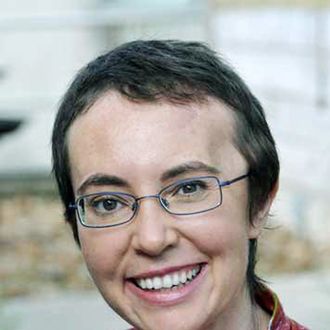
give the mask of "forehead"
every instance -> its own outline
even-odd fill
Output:
[[[107,128],[115,133],[123,130],[130,132],[142,129],[146,135],[156,124],[161,128],[172,127],[169,132],[173,131],[177,128],[182,128],[193,129],[197,127],[208,130],[215,127],[219,133],[228,134],[232,133],[234,124],[233,111],[227,106],[215,99],[210,97],[203,100],[199,103],[192,102],[180,103],[176,103],[163,100],[155,102],[133,101],[125,97],[114,91],[109,91],[97,99],[94,104],[74,121],[69,130],[69,136],[71,135],[70,131],[74,130],[73,126],[85,130],[94,129],[102,124],[108,123],[110,126]]]
[[[94,172],[103,172],[124,176],[131,176],[133,171],[144,176],[147,172],[151,175],[157,171],[162,171],[187,161],[202,161],[214,166],[216,162],[222,158],[221,154],[231,153],[225,150],[232,146],[232,135],[234,124],[232,110],[214,99],[209,99],[199,103],[175,104],[167,102],[133,102],[115,92],[109,92],[97,100],[86,112],[77,117],[70,128],[68,134],[68,144],[69,156],[73,179],[73,184]],[[214,155],[221,149],[220,155]]]

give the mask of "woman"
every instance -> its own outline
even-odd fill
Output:
[[[274,330],[307,329],[286,317],[275,294],[271,292],[255,274],[255,258],[258,238],[264,225],[278,186],[279,164],[275,145],[260,104],[237,74],[206,46],[196,42],[156,41],[137,41],[125,44],[93,61],[80,71],[65,95],[58,112],[53,131],[53,153],[54,171],[65,208],[65,216],[72,228],[94,282],[109,305],[137,329],[222,329],[231,330],[270,329]]]

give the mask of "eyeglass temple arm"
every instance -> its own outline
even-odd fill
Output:
[[[75,210],[77,209],[77,205],[75,203],[71,203],[68,205],[69,209],[74,210]]]
[[[247,177],[249,177],[250,174],[248,173],[246,174],[245,174],[231,180],[225,181],[220,183],[220,185],[221,187],[228,186]]]

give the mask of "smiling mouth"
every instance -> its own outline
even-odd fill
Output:
[[[171,289],[180,288],[186,285],[191,282],[200,274],[202,267],[201,265],[197,265],[186,270],[175,271],[167,274],[163,276],[159,276],[149,277],[145,278],[133,279],[133,283],[139,288],[146,291],[150,291]]]

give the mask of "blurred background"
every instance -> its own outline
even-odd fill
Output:
[[[123,42],[139,38],[175,38],[205,41],[222,54],[240,74],[263,103],[272,131],[277,142],[282,166],[280,189],[268,226],[260,243],[259,272],[279,294],[289,314],[316,330],[330,329],[330,68],[330,3],[326,0],[267,1],[183,0],[0,0],[0,330],[81,329],[127,329],[127,325],[110,311],[94,289],[68,227],[62,220],[62,210],[51,175],[50,138],[51,129],[58,102],[77,70],[96,56]]]

